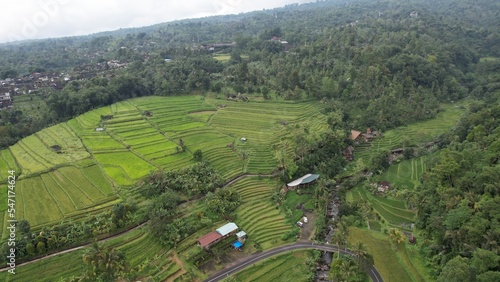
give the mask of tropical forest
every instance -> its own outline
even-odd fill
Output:
[[[308,281],[396,281],[491,282],[500,280],[500,2],[489,0],[326,0],[230,15],[210,16],[77,36],[0,43],[0,281],[93,281]]]

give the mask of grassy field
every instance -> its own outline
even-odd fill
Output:
[[[422,157],[416,158],[409,160],[405,160],[397,164],[391,165],[388,170],[383,173],[380,177],[381,180],[385,180],[398,187],[403,188],[408,188],[412,189],[420,184],[420,179],[423,174],[427,168],[426,157]]]
[[[500,58],[499,57],[495,57],[491,56],[489,57],[484,57],[480,58],[480,62],[494,62],[500,60]]]
[[[16,162],[13,157],[9,150],[0,150],[0,183],[5,182],[8,180],[9,172],[11,170],[13,170],[17,172],[20,172]]]
[[[362,199],[367,200],[377,213],[389,224],[395,226],[399,226],[402,224],[409,224],[414,222],[415,218],[415,212],[406,208],[405,202],[399,200],[386,197],[378,196],[373,195],[365,190],[363,187],[357,186],[348,192],[348,199],[352,201],[356,201]]]
[[[351,227],[349,230],[348,240],[351,245],[357,242],[363,242],[365,245],[368,253],[373,256],[375,266],[385,281],[389,282],[412,281],[412,277],[404,268],[395,252],[391,251],[391,244],[389,241],[388,237],[376,232]]]
[[[235,221],[241,229],[247,232],[249,238],[255,242],[259,243],[263,249],[271,248],[286,242],[280,239],[283,234],[292,230],[293,226],[286,220],[284,215],[280,211],[271,201],[271,195],[275,188],[276,184],[275,180],[267,179],[245,178],[232,185],[235,190],[239,192],[242,198],[242,202],[241,206],[237,208],[236,212],[237,216]]]
[[[462,101],[457,103],[443,105],[441,110],[434,119],[414,123],[404,126],[389,130],[383,133],[383,137],[374,140],[373,142],[360,144],[355,149],[355,159],[362,158],[366,161],[368,161],[372,153],[378,149],[387,150],[402,147],[402,142],[406,140],[414,144],[429,142],[433,140],[436,137],[449,130],[454,126],[465,111],[465,108],[468,102],[466,101]]]
[[[47,224],[57,223],[65,218],[74,217],[94,211],[96,209],[101,209],[105,206],[110,206],[118,199],[110,183],[100,170],[98,166],[94,165],[85,168],[65,167],[33,177],[17,181],[16,186],[16,214],[18,220],[25,219],[29,221],[32,228],[37,228]],[[6,201],[3,201],[0,206],[0,212],[5,210]],[[3,230],[3,238],[8,234]],[[1,192],[6,192],[0,187]]]
[[[213,57],[214,59],[219,61],[226,62],[230,60],[231,56],[230,54],[215,54]]]
[[[255,265],[240,272],[235,275],[236,281],[257,281],[261,282],[281,281],[285,282],[292,281],[300,282],[301,281],[309,281],[308,278],[310,275],[308,267],[304,262],[308,256],[307,251],[297,251],[270,258],[256,264]]]
[[[143,228],[128,233],[106,242],[104,246],[111,246],[117,248],[125,253],[126,261],[129,263],[133,273],[137,275],[143,281],[148,278],[152,278],[155,281],[164,281],[171,277],[182,273],[181,266],[176,263],[172,258],[170,253],[156,242],[156,240],[147,234],[146,230]],[[84,250],[80,250],[47,259],[37,263],[16,268],[16,275],[12,275],[5,272],[0,273],[0,281],[17,281],[21,282],[30,281],[36,276],[36,281],[45,282],[59,281],[59,279],[79,276],[85,271],[82,259],[85,252]]]

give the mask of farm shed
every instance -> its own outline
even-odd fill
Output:
[[[238,238],[239,239],[245,238],[247,235],[245,231],[241,231],[236,234],[236,235]]]
[[[287,184],[287,187],[290,189],[295,189],[295,187],[305,186],[308,185],[318,179],[320,175],[316,174],[307,174]]]
[[[230,235],[236,231],[237,229],[238,231],[238,227],[235,223],[231,222],[217,229],[216,228],[216,232],[220,234],[220,235],[224,237],[225,236]]]
[[[215,231],[212,232],[207,234],[201,237],[197,240],[199,246],[204,248],[208,248],[213,244],[219,241],[223,236],[217,232]]]

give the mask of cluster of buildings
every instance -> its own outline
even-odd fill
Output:
[[[126,68],[128,63],[122,63],[116,60],[112,60],[112,61],[94,64],[85,65],[74,68],[72,75],[54,72],[36,72],[15,78],[7,78],[0,81],[0,109],[5,108],[10,108],[13,104],[12,97],[16,95],[30,94],[36,92],[42,88],[52,88],[60,90],[69,82],[73,80],[85,80],[97,76],[98,74],[110,69]]]
[[[236,42],[232,41],[234,42],[218,43],[207,44],[201,45],[201,48],[212,52],[218,51],[222,49],[231,48],[235,46],[236,46]]]
[[[198,238],[197,242],[198,246],[202,247],[203,249],[208,250],[214,245],[225,239],[235,235],[237,240],[233,244],[233,248],[240,249],[243,245],[245,241],[247,236],[246,232],[242,231],[237,232],[239,228],[234,222],[230,222],[217,229],[199,238]]]

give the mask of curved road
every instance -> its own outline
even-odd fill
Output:
[[[230,275],[240,271],[245,268],[257,262],[275,255],[299,249],[313,249],[325,251],[330,252],[339,252],[352,256],[356,256],[351,251],[347,250],[339,249],[337,246],[321,244],[316,244],[309,242],[298,242],[293,244],[289,245],[282,246],[260,253],[252,255],[244,260],[237,263],[229,266],[215,273],[209,278],[204,282],[212,282],[219,281],[225,278]],[[368,274],[374,282],[384,282],[381,276],[373,265],[369,268]]]

